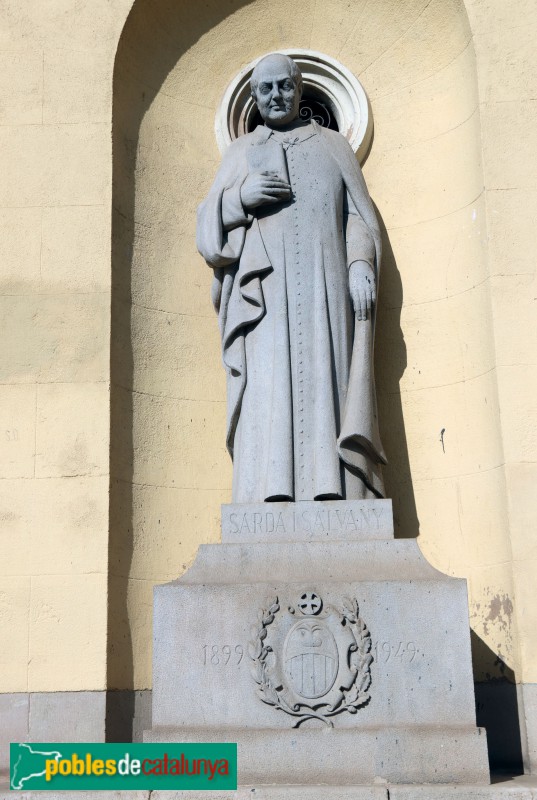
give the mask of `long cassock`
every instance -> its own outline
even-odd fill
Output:
[[[349,292],[349,266],[356,260],[368,261],[378,275],[380,260],[380,235],[377,220],[362,174],[351,147],[343,136],[311,122],[285,134],[262,125],[232,143],[226,152],[207,199],[199,206],[197,242],[200,253],[214,270],[213,301],[218,312],[227,382],[227,445],[233,459],[233,501],[248,503],[273,499],[298,501],[325,498],[363,498],[384,496],[381,464],[387,463],[379,437],[373,369],[374,318],[357,322]],[[257,208],[254,215],[245,212],[240,199],[240,188],[248,174],[249,148],[273,145],[276,140],[284,149],[292,192],[291,200]]]

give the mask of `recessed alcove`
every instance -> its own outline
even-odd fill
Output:
[[[217,541],[220,504],[230,498],[231,466],[224,446],[225,386],[216,319],[210,301],[211,272],[195,250],[196,208],[209,188],[220,159],[214,120],[231,80],[264,52],[297,48],[327,53],[361,82],[369,100],[375,130],[364,164],[364,174],[385,231],[376,346],[376,365],[381,431],[389,462],[385,475],[400,535],[420,535],[421,548],[436,568],[469,578],[473,626],[494,651],[500,641],[505,662],[513,662],[510,633],[483,618],[481,608],[491,582],[511,593],[501,446],[489,298],[479,110],[474,50],[463,0],[392,0],[383,4],[334,0],[322,12],[314,0],[299,0],[291,16],[284,0],[208,0],[203,5],[169,0],[136,0],[121,37],[115,65],[113,139],[114,162],[113,241],[111,481],[109,687],[146,688],[151,685],[151,609],[153,584],[177,577],[189,566],[201,541]]]

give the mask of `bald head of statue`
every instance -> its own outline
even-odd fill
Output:
[[[271,127],[281,127],[290,124],[298,117],[300,100],[302,93],[302,75],[298,66],[290,57],[279,53],[273,53],[260,60],[253,70],[250,83],[252,96],[265,123]]]

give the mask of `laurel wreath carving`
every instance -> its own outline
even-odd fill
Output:
[[[277,686],[272,682],[267,660],[273,651],[270,645],[266,645],[267,628],[273,621],[280,608],[278,596],[267,602],[268,608],[259,610],[258,621],[251,629],[252,639],[248,646],[248,651],[253,663],[251,673],[258,686],[258,695],[263,702],[298,718],[294,727],[298,727],[306,719],[318,719],[333,728],[333,722],[328,718],[345,711],[354,714],[369,701],[371,680],[370,665],[372,661],[370,632],[360,615],[358,601],[345,599],[340,610],[343,625],[350,625],[356,644],[350,647],[350,668],[355,676],[349,689],[342,688],[333,705],[321,702],[313,706],[303,703],[290,705],[283,696],[283,686]]]
[[[351,667],[356,673],[355,680],[350,690],[344,693],[344,702],[334,713],[346,710],[353,714],[370,700],[369,689],[371,685],[371,678],[370,665],[373,660],[371,652],[372,643],[370,633],[365,623],[359,614],[359,606],[357,600],[344,599],[341,612],[345,621],[352,629],[356,642],[356,649],[351,648]]]

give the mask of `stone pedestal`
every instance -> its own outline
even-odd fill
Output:
[[[476,728],[465,581],[447,577],[431,567],[422,556],[415,539],[394,540],[390,501],[334,501],[223,507],[222,545],[201,545],[195,564],[180,580],[155,588],[153,726],[145,741],[238,741],[239,784],[290,784],[344,786],[379,784],[450,783],[485,784],[489,781],[485,731]]]

